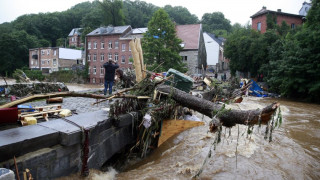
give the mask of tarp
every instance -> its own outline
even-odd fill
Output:
[[[254,80],[250,80],[249,83],[252,82],[252,84],[250,88],[248,89],[251,91],[250,95],[258,97],[268,97],[268,94],[265,92],[263,90]]]

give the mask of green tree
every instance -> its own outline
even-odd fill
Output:
[[[119,26],[124,25],[124,20],[125,18],[123,12],[123,4],[122,0],[103,0],[103,2],[97,1],[100,3],[104,17],[104,24],[107,25],[111,24],[114,26]]]
[[[269,69],[267,79],[271,89],[287,97],[302,98],[317,102],[320,102],[320,31],[319,27],[320,23],[320,0],[312,0],[312,6],[307,16],[307,22],[302,29],[295,33],[292,31],[286,34],[285,38],[279,40],[270,48],[269,57],[275,57],[267,64],[265,69]]]
[[[195,24],[199,22],[199,21],[196,15],[190,13],[188,9],[184,7],[180,6],[177,6],[173,7],[170,5],[166,5],[164,8],[164,9],[169,15],[174,22],[179,25],[190,24]]]
[[[202,16],[201,23],[203,24],[203,28],[204,32],[209,32],[211,33],[215,31],[213,30],[226,30],[227,32],[231,32],[232,27],[230,22],[231,21],[225,18],[223,13],[219,12],[214,12],[212,13],[206,13]]]
[[[130,24],[133,28],[136,28],[147,27],[148,23],[149,22],[151,18],[153,13],[158,9],[158,7],[150,3],[145,3],[147,2],[137,0],[135,1],[125,0],[123,4],[124,7],[125,21],[126,24]]]
[[[5,74],[11,75],[15,69],[20,68],[24,66],[28,66],[29,64],[28,58],[29,56],[29,48],[34,48],[38,46],[38,41],[36,37],[28,35],[25,31],[16,31],[9,34],[4,34],[0,35],[0,65],[1,63],[0,70],[0,74],[3,75],[7,75]]]
[[[149,66],[149,69],[153,69],[160,64],[163,63],[161,67],[157,70],[162,71],[167,71],[170,67],[180,71],[184,72],[186,71],[185,64],[183,64],[179,53],[182,49],[181,45],[180,47],[181,40],[177,38],[176,33],[175,27],[174,23],[170,20],[169,15],[162,9],[158,9],[154,14],[148,24],[148,31],[144,34],[143,45],[144,58],[146,62]]]

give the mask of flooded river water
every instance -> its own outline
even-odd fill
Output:
[[[216,135],[208,132],[208,128],[209,118],[204,116],[205,126],[197,127],[183,132],[171,138],[154,151],[151,155],[138,163],[131,165],[123,172],[116,172],[113,168],[108,172],[103,173],[92,170],[91,179],[117,179],[121,180],[134,179],[190,179],[202,169],[199,179],[270,179],[274,180],[283,179],[320,179],[320,105],[279,99],[261,98],[248,97],[240,104],[233,105],[232,108],[244,110],[262,108],[275,101],[280,102],[283,118],[283,122],[280,128],[276,128],[273,134],[273,140],[270,142],[264,139],[265,126],[259,128],[255,125],[253,134],[247,138],[247,126],[236,126],[231,129],[231,136],[228,129],[222,129],[222,142],[218,144],[215,151],[212,144]],[[101,86],[82,86],[67,84],[68,88],[72,91],[77,91],[86,90],[94,88],[104,88]],[[207,157],[211,148],[212,151],[211,156]],[[202,115],[197,116],[202,120]],[[74,179],[70,177],[66,179]]]
[[[231,129],[231,136],[229,136],[229,129],[223,130],[222,141],[214,151],[212,144],[214,140],[214,134],[208,133],[208,125],[191,129],[184,132],[170,139],[140,163],[131,166],[124,172],[119,173],[115,175],[115,179],[191,179],[201,168],[202,170],[199,179],[290,179],[320,179],[320,105],[310,104],[277,99],[263,99],[250,97],[245,99],[242,103],[232,107],[244,110],[261,108],[275,101],[280,101],[283,118],[283,122],[280,128],[275,129],[273,133],[273,141],[270,142],[264,139],[265,127],[259,128],[256,126],[251,137],[247,138],[247,127],[243,126],[236,126]],[[210,149],[212,149],[211,157],[207,158]],[[207,124],[210,118],[204,118]],[[239,132],[239,140],[237,140]]]

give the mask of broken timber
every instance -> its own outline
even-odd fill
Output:
[[[17,105],[21,104],[35,100],[48,98],[59,97],[83,97],[101,99],[105,99],[106,97],[102,95],[90,94],[85,93],[67,92],[60,92],[58,93],[38,94],[25,97],[6,104],[0,106],[0,108],[4,108],[13,107]]]
[[[219,114],[218,112],[223,110],[224,106],[221,104],[217,104],[207,100],[193,96],[185,92],[169,86],[165,85],[159,85],[157,88],[158,91],[170,94],[171,98],[181,105],[197,111],[209,117],[213,118],[217,114],[218,114],[216,118],[219,120],[219,124],[221,123],[223,126],[230,127],[234,126],[236,124],[240,124],[249,125],[258,124],[259,120],[259,117],[261,117],[261,123],[264,124],[268,122],[271,118],[273,114],[280,105],[277,103],[273,103],[266,107],[262,109],[250,110],[245,111],[237,110],[224,110],[224,113]]]

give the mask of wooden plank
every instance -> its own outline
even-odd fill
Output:
[[[206,77],[205,79],[204,77],[204,81],[210,88],[211,86],[211,80]]]
[[[61,109],[57,109],[59,110],[51,110],[39,112],[29,114],[23,115],[21,115],[21,117],[25,117],[34,116],[41,115],[45,114],[59,112],[63,110]]]
[[[158,143],[158,147],[171,137],[184,131],[191,128],[204,125],[204,122],[195,121],[183,120],[164,120],[163,122],[161,135],[160,135]]]

